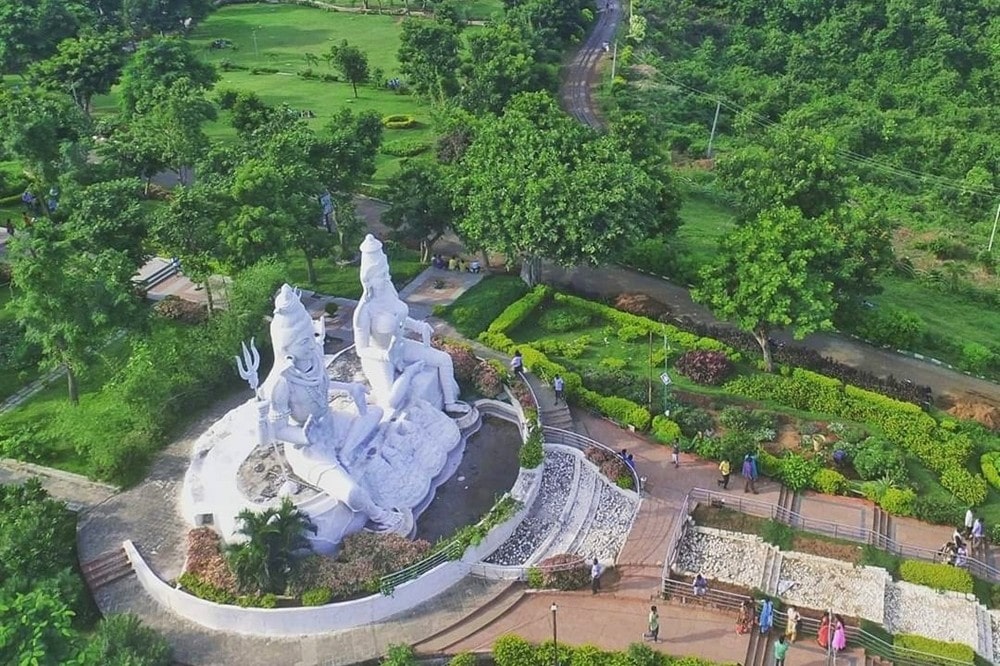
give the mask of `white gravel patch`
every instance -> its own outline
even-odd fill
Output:
[[[975,650],[979,648],[976,609],[976,602],[957,592],[939,591],[905,582],[895,582],[887,586],[885,604],[885,628],[892,633],[916,634],[938,640],[965,644]]]
[[[688,529],[680,547],[676,567],[686,574],[702,573],[706,578],[718,580],[752,588],[759,587],[763,576],[766,556],[771,547],[756,536],[695,526]]]
[[[866,566],[855,566],[846,562],[803,553],[783,551],[779,588],[782,592],[781,597],[787,604],[819,609],[832,607],[837,613],[863,618],[879,623],[883,623],[886,593],[885,588],[892,580],[884,569]]]
[[[628,536],[634,516],[639,504],[638,500],[627,496],[615,489],[603,475],[597,475],[600,486],[600,498],[592,508],[593,516],[590,522],[585,525],[585,533],[577,539],[574,551],[589,560],[595,556],[602,561],[616,560]]]
[[[560,517],[572,487],[575,467],[575,459],[571,454],[556,451],[546,451],[541,482],[538,494],[527,515],[508,540],[503,543],[485,562],[505,566],[523,565],[539,547],[550,533],[558,527]]]

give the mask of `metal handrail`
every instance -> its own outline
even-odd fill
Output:
[[[551,426],[543,426],[543,434],[546,442],[568,446],[584,451],[591,447],[595,447],[620,458],[619,453],[612,448],[598,441],[575,432]],[[633,480],[635,491],[641,495],[641,479],[634,467],[625,464]]]
[[[769,518],[787,524],[791,527],[838,538],[870,545],[878,544],[881,549],[901,556],[933,562],[938,561],[938,551],[900,543],[869,528],[845,525],[831,521],[806,517],[789,509],[770,503],[702,488],[694,488],[689,493],[689,498],[721,505],[745,514]],[[1000,582],[1000,570],[971,555],[967,559],[967,569],[974,575],[994,583]],[[686,504],[684,510],[689,510]]]
[[[924,666],[967,666],[972,663],[910,649],[888,643],[859,626],[851,628],[847,635],[848,641],[861,646],[867,651],[875,653],[888,659],[899,665]],[[738,610],[744,601],[749,600],[754,601],[755,617],[757,610],[757,602],[750,596],[709,588],[704,595],[695,595],[691,590],[690,584],[684,581],[664,579],[664,594],[703,601],[732,610]],[[821,622],[815,618],[801,617],[802,624],[809,632],[818,634]],[[774,617],[787,623],[787,613],[775,609]]]
[[[438,566],[461,556],[464,550],[459,539],[453,539],[431,555],[407,567],[381,577],[379,581],[379,588],[381,593],[386,596],[391,595],[396,587],[406,582],[417,578]]]

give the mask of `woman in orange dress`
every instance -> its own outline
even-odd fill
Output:
[[[736,622],[736,633],[740,635],[744,635],[750,632],[753,624],[753,618],[754,614],[752,608],[751,602],[748,600],[744,600],[741,605]]]
[[[828,647],[830,636],[830,622],[828,614],[824,614],[819,629],[817,639],[819,645],[824,649]]]

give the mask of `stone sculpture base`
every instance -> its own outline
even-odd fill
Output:
[[[213,524],[227,542],[239,541],[237,514],[244,509],[259,511],[278,504],[285,494],[316,523],[318,533],[308,535],[315,551],[333,555],[344,536],[366,527],[366,518],[308,483],[322,483],[324,462],[311,467],[303,452],[287,444],[278,445],[277,454],[257,445],[257,405],[252,399],[227,413],[196,441],[182,491],[182,512],[193,525]],[[462,457],[465,437],[453,420],[424,401],[417,400],[389,421],[379,424],[373,436],[349,456],[347,471],[365,487],[379,506],[397,510],[404,515],[402,533],[412,537],[419,514],[432,502],[436,489],[454,473]]]

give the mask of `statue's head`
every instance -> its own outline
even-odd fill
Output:
[[[382,243],[372,235],[368,233],[360,247],[361,254],[360,267],[360,277],[363,287],[367,290],[373,287],[377,288],[383,284],[390,281],[389,267],[387,258],[383,251]]]
[[[302,303],[298,290],[284,283],[275,299],[275,307],[270,329],[271,337],[277,359],[288,358],[305,358],[316,353],[317,347],[315,328],[312,319]]]

